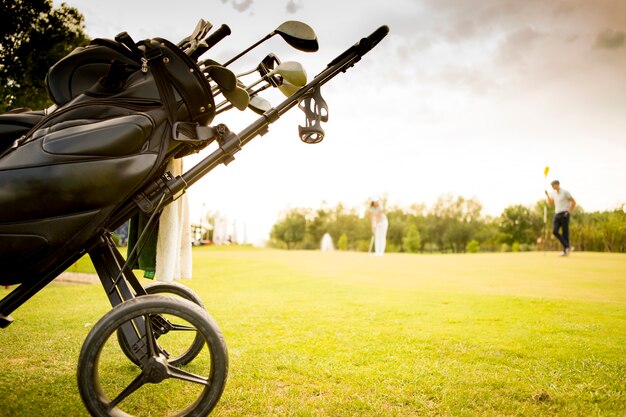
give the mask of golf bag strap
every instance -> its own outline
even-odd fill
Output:
[[[143,55],[131,37],[127,32],[122,32],[115,36],[115,41],[125,46],[130,52],[133,59],[140,61]],[[91,43],[98,41],[98,44],[103,44],[107,46],[111,47],[110,43],[106,40],[100,39],[96,39]]]
[[[135,43],[130,35],[126,32],[122,32],[115,37],[115,40],[126,47],[133,56],[137,57],[142,63],[142,72],[147,73],[149,67],[151,68],[159,94],[165,108],[170,126],[173,126],[176,118],[177,104],[172,84],[169,80],[167,70],[165,67],[165,62],[166,58],[159,44],[156,44],[148,40],[143,41],[138,44]],[[138,45],[142,45],[145,49],[143,54]]]
[[[152,70],[159,94],[165,108],[170,126],[173,126],[176,118],[177,104],[172,84],[169,81],[167,69],[165,68],[164,55],[160,46],[153,45],[148,42],[144,42],[145,48],[145,58],[148,65]]]

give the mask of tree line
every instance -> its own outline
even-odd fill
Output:
[[[498,217],[484,215],[481,203],[475,199],[446,195],[440,197],[430,209],[423,204],[414,204],[407,208],[388,207],[386,211],[389,221],[387,237],[387,252],[463,253],[468,252],[497,252],[543,250],[560,250],[560,245],[551,233],[554,210],[541,200],[531,206],[517,205],[506,207]],[[339,204],[333,208],[320,208],[316,209],[298,208],[287,210],[273,226],[270,235],[270,246],[287,249],[319,249],[322,236],[329,233],[337,250],[369,251],[372,234],[369,219],[355,208]],[[579,205],[574,211],[570,225],[570,238],[576,250],[626,253],[626,214],[623,209],[600,212],[585,212]]]

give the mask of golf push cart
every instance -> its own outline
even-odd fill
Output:
[[[91,329],[81,349],[77,370],[79,392],[88,411],[95,416],[123,416],[144,414],[146,405],[155,405],[149,395],[159,388],[177,401],[168,402],[162,415],[207,416],[215,406],[224,390],[228,367],[226,344],[218,327],[194,292],[179,284],[159,282],[143,287],[132,271],[148,234],[152,231],[164,207],[178,198],[186,189],[220,164],[229,164],[240,149],[296,105],[304,111],[307,123],[299,128],[300,139],[307,143],[319,143],[325,135],[320,123],[327,120],[328,110],[319,90],[323,84],[355,64],[387,35],[389,29],[384,25],[343,52],[309,82],[300,63],[290,61],[282,62],[273,54],[266,56],[253,70],[236,75],[229,67],[233,62],[275,34],[300,51],[313,52],[319,49],[315,33],[308,25],[294,21],[285,22],[256,43],[224,64],[200,57],[231,32],[225,24],[211,33],[212,25],[201,19],[192,34],[177,44],[158,38],[135,42],[124,32],[112,39],[95,39],[86,47],[78,48],[50,68],[46,81],[53,106],[45,111],[15,110],[0,116],[0,285],[16,287],[0,300],[0,329],[13,323],[11,314],[85,254],[89,254],[112,307]],[[115,246],[111,232],[139,214],[148,219],[133,249],[124,258]],[[260,117],[237,134],[215,121],[216,116],[233,108],[255,111]],[[200,151],[210,145],[215,150],[182,175],[174,175],[166,169],[169,161]],[[274,107],[259,94],[269,87],[277,88],[288,97]],[[246,86],[241,79],[256,73],[260,79]]]

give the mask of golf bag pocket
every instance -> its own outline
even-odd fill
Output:
[[[50,154],[63,155],[101,156],[113,157],[139,153],[153,130],[153,123],[147,116],[140,114],[133,114],[86,124],[70,126],[64,129],[51,131],[44,135],[42,142],[43,151]]]
[[[18,109],[4,114],[0,114],[0,154],[3,153],[13,145],[13,142],[21,136],[25,134],[44,118],[44,111],[31,111],[25,108],[22,112]]]
[[[37,129],[18,146],[0,160],[0,222],[33,220],[94,210],[115,205],[134,191],[155,168],[155,164],[167,145],[167,140],[163,140],[164,116],[162,111],[155,111],[151,114],[108,105],[77,107],[49,120]],[[159,123],[154,119],[160,115],[163,120]],[[44,197],[47,204],[40,204]]]

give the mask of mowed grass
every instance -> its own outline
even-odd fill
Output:
[[[542,252],[506,254],[428,255],[391,254],[378,258],[359,253],[199,247],[194,249],[194,279],[183,282],[199,294],[226,337],[230,359],[229,380],[214,416],[626,416],[626,254],[574,253],[569,259]],[[76,387],[75,371],[81,344],[94,323],[110,308],[100,285],[70,285],[52,284],[14,313],[15,323],[0,332],[0,416],[87,416]],[[172,392],[172,402],[180,398]]]

